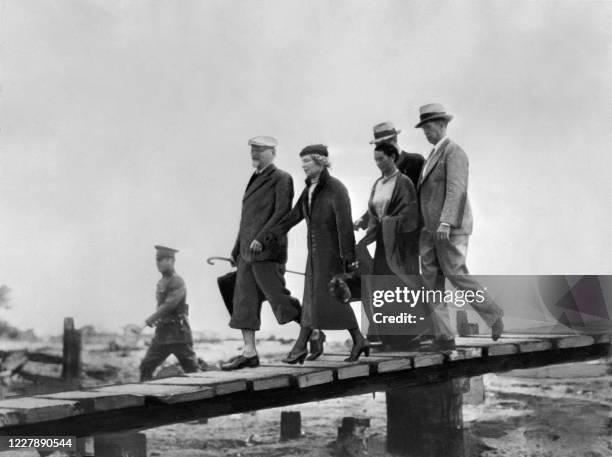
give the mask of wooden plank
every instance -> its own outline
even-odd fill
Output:
[[[157,379],[153,381],[149,381],[150,384],[169,385],[197,386],[207,387],[212,385],[209,379],[207,378],[188,376],[179,376],[175,377],[169,377],[161,379]]]
[[[376,367],[376,371],[379,373],[386,373],[398,371],[408,370],[412,369],[414,365],[412,357],[372,357],[371,359],[375,361]]]
[[[62,356],[55,355],[51,354],[36,352],[27,352],[27,358],[32,362],[51,364],[62,364],[63,360]]]
[[[214,372],[217,373],[225,373],[230,378],[235,378],[238,376],[246,381],[248,389],[255,391],[259,391],[285,387],[289,387],[291,383],[290,376],[281,372],[278,368],[274,367],[259,366],[255,368],[245,368],[240,370],[227,372]],[[290,368],[288,364],[285,368]]]
[[[318,359],[307,364],[307,367],[336,369],[338,380],[369,376],[370,372],[370,366],[362,359],[355,362],[344,362],[345,356],[335,355],[324,355]]]
[[[311,372],[299,375],[294,375],[297,379],[298,385],[301,388],[305,388],[332,382],[334,378],[333,377],[333,370],[327,370],[325,371],[319,371]]]
[[[445,355],[441,352],[427,352],[423,351],[409,352],[399,351],[379,352],[378,355],[387,357],[403,359],[412,359],[414,368],[418,368],[437,365],[444,363]]]
[[[159,385],[148,383],[134,383],[96,388],[95,391],[105,393],[134,395],[154,399],[169,404],[182,402],[199,400],[213,397],[213,389],[205,387],[191,386]]]
[[[238,373],[244,376],[250,389],[254,391],[260,391],[279,388],[289,387],[291,384],[291,379],[289,375],[285,374],[276,367],[259,366],[255,368],[246,368],[232,373]],[[289,364],[285,368],[289,369]]]
[[[553,349],[554,338],[532,338],[516,337],[516,338],[504,336],[495,342],[489,340],[485,346],[489,348],[494,347],[493,354],[491,353],[491,349],[489,349],[489,355],[501,355],[517,353],[511,350],[508,352],[506,347],[498,348],[498,346],[511,344],[518,346],[518,351],[523,353],[534,352]]]
[[[482,358],[483,354],[482,348],[472,347],[460,347],[456,349],[446,352],[449,361],[453,362],[456,361],[474,359]]]
[[[498,356],[509,355],[518,353],[518,347],[514,344],[506,342],[502,339],[495,341],[485,338],[463,337],[459,337],[455,339],[458,347],[479,347],[485,350],[488,356]]]
[[[612,342],[612,338],[610,334],[600,334],[596,335],[592,335],[594,338],[596,344],[609,344]]]
[[[553,349],[553,341],[547,340],[524,340],[516,339],[518,340],[508,339],[503,340],[517,345],[519,349],[519,352],[524,353],[535,352],[549,350]]]
[[[78,402],[78,407],[87,412],[104,411],[131,407],[144,406],[144,398],[140,396],[125,394],[115,394],[91,391],[69,391],[50,394],[44,394],[36,396],[36,398],[44,398],[60,400],[70,400]]]
[[[271,363],[263,366],[278,368],[280,373],[290,376],[300,388],[305,388],[332,382],[334,378],[334,372],[332,369],[310,368],[306,366],[289,367],[285,364],[281,364]]]
[[[518,348],[515,344],[504,343],[502,344],[496,344],[488,346],[487,349],[488,356],[501,356],[510,355],[518,353]]]
[[[502,342],[506,339],[515,340],[551,340],[557,338],[561,338],[565,336],[573,336],[573,333],[566,333],[562,334],[554,333],[546,334],[524,333],[504,333],[496,342]],[[492,343],[496,343],[491,339],[491,335],[471,335],[466,338],[471,338],[483,340],[488,340]]]
[[[186,377],[198,379],[201,383],[214,389],[214,395],[217,396],[240,392],[247,390],[247,381],[241,377],[238,372],[243,370],[241,370],[227,372],[221,371],[206,371],[193,373],[189,373]],[[157,380],[154,382],[163,381],[161,380]]]
[[[2,427],[20,424],[22,421],[22,417],[18,410],[4,409],[0,408],[0,427]]]
[[[12,410],[19,413],[21,423],[31,423],[64,418],[76,415],[82,412],[77,406],[77,402],[66,400],[55,400],[31,397],[20,397],[7,399],[0,401],[0,410]]]
[[[413,360],[415,369],[425,367],[433,366],[437,365],[441,365],[444,363],[445,357],[443,353],[435,353],[420,353],[414,356]]]
[[[243,391],[247,389],[247,384],[246,380],[231,380],[218,382],[218,380],[210,377],[194,376],[187,376],[183,377],[173,377],[160,379],[150,382],[151,384],[168,385],[200,386],[214,389],[216,395],[225,395],[231,393]]]
[[[378,373],[383,373],[413,369],[412,356],[418,353],[416,352],[395,352],[377,351],[366,357],[362,356],[359,360],[359,362],[368,364],[371,368],[371,372]],[[331,356],[347,358],[345,354],[336,354],[332,353]]]
[[[0,364],[3,370],[7,370],[11,372],[16,372],[20,370],[28,361],[27,353],[24,349],[24,351],[16,351],[11,353],[3,359],[0,359]]]
[[[280,376],[273,376],[265,378],[255,379],[251,381],[253,391],[259,391],[272,389],[289,387],[291,383],[290,375],[282,375]]]
[[[585,335],[576,335],[578,336],[573,336],[561,338],[555,340],[555,346],[560,349],[582,347],[594,345],[595,341],[593,337]]]

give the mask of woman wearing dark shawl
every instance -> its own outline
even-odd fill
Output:
[[[374,150],[374,160],[382,175],[373,185],[368,204],[369,220],[366,234],[359,244],[367,245],[376,242],[376,247],[371,274],[385,277],[377,279],[376,288],[383,286],[388,290],[393,290],[397,287],[406,287],[417,290],[421,287],[419,272],[419,257],[414,248],[413,232],[419,228],[419,213],[416,192],[412,181],[398,170],[396,163],[398,151],[393,145],[386,143],[379,143]],[[372,312],[366,299],[364,305],[374,331],[369,334],[377,333],[383,343],[408,348],[412,340],[411,336],[418,335],[424,326],[422,322],[408,326],[401,327],[389,325],[380,328],[372,322]],[[409,308],[405,305],[396,304],[392,307],[398,311],[415,311],[415,308]],[[388,305],[387,310],[393,308]]]

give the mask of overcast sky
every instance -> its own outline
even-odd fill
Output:
[[[0,0],[1,149],[0,154],[0,283],[12,288],[12,309],[0,316],[23,328],[33,327],[39,333],[60,333],[64,316],[73,316],[78,324],[114,330],[129,322],[141,322],[155,308],[154,293],[157,278],[153,245],[164,244],[178,248],[177,271],[186,279],[193,327],[231,334],[214,279],[228,268],[205,265],[206,256],[229,254],[237,231],[242,194],[251,172],[247,138],[260,134],[279,138],[277,165],[293,174],[297,194],[304,184],[297,152],[309,142],[329,143],[334,174],[349,187],[354,215],[363,212],[376,171],[369,142],[375,122],[390,120],[403,129],[399,142],[404,149],[426,154],[430,148],[421,131],[414,129],[420,104],[442,102],[455,117],[448,132],[470,157],[470,196],[476,220],[467,262],[473,271],[483,274],[612,274],[611,157],[611,1],[366,1],[316,0],[222,1]],[[291,234],[289,268],[303,270],[305,263],[305,233],[302,225]],[[264,329],[277,334],[295,334],[295,325],[279,329],[266,309]],[[287,277],[293,293],[301,298],[301,278]]]

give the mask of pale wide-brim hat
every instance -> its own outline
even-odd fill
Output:
[[[444,119],[448,121],[452,120],[453,116],[447,113],[445,108],[441,104],[435,103],[432,103],[421,106],[419,110],[420,115],[420,119],[419,123],[414,128],[419,128],[427,122],[439,119]]]
[[[369,142],[371,144],[377,144],[384,141],[388,140],[396,136],[401,133],[401,129],[396,129],[392,122],[383,122],[382,123],[376,124],[373,128],[374,139]]]

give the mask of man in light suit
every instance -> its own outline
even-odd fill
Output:
[[[273,163],[276,152],[277,140],[271,137],[261,136],[250,139],[252,165],[256,168],[249,181],[243,197],[239,232],[231,256],[237,267],[236,283],[233,298],[233,305],[230,327],[242,330],[244,345],[243,353],[222,364],[221,368],[225,370],[233,370],[245,367],[255,367],[260,364],[255,345],[255,332],[260,329],[261,296],[266,297],[279,324],[295,321],[299,321],[301,310],[299,300],[290,295],[290,291],[286,289],[284,275],[287,258],[287,237],[264,239],[264,234],[277,224],[291,209],[294,191],[292,178],[289,174],[275,167]]]
[[[467,194],[468,180],[468,158],[462,148],[449,139],[446,133],[448,123],[453,118],[441,104],[433,103],[420,107],[420,121],[415,128],[422,128],[427,139],[434,147],[426,161],[417,186],[419,203],[424,225],[421,232],[419,248],[422,274],[427,289],[440,291],[444,294],[446,277],[458,290],[484,291],[484,300],[470,302],[472,306],[492,329],[492,340],[497,340],[503,331],[502,310],[482,288],[478,282],[470,276],[466,263],[466,258],[469,236],[472,232],[472,214]],[[455,347],[448,309],[444,301],[428,304],[433,311],[434,349],[451,349]]]

